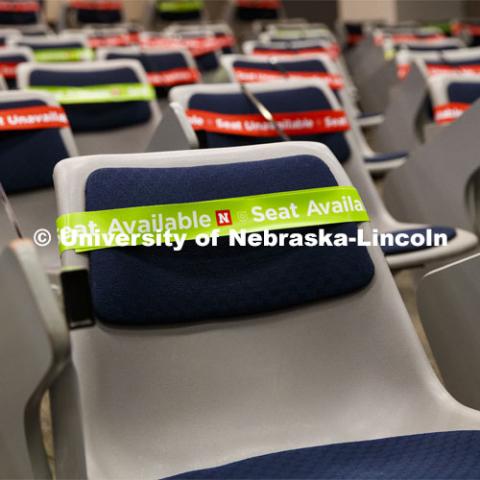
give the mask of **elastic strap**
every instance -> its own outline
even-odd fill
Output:
[[[30,130],[68,127],[69,123],[66,115],[62,107],[46,105],[47,106],[24,107],[5,110],[0,110],[0,131]]]
[[[151,85],[139,83],[123,83],[119,84],[111,84],[91,86],[74,87],[70,86],[32,86],[28,89],[36,91],[43,91],[51,94],[56,98],[58,102],[65,105],[74,104],[116,103],[117,102],[142,101],[150,101],[155,99],[155,91]]]
[[[279,136],[273,126],[259,114],[226,114],[194,109],[188,109],[186,114],[194,130],[234,135],[258,137],[274,137]],[[272,112],[274,118],[281,128],[289,136],[339,132],[346,131],[350,128],[345,112],[341,110],[312,110],[314,111],[280,113]]]
[[[356,189],[351,186],[328,187],[204,201],[73,213],[61,215],[57,220],[60,252],[71,249],[80,252],[122,246],[142,245],[142,235],[153,234],[161,238],[165,234],[184,234],[186,240],[192,240],[201,234],[212,235],[215,230],[220,236],[228,236],[232,230],[248,232],[299,228],[309,226],[368,221],[369,217]],[[95,244],[85,244],[70,233],[95,233]]]

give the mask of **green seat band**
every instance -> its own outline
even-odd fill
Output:
[[[159,12],[164,13],[179,13],[192,12],[199,11],[203,9],[203,1],[199,0],[190,0],[186,1],[165,1],[157,2],[156,7]]]
[[[145,245],[145,235],[177,234],[185,234],[185,240],[194,240],[199,234],[210,235],[217,230],[218,236],[228,236],[231,230],[248,232],[297,228],[309,226],[369,221],[368,215],[356,189],[350,185],[329,187],[195,202],[146,206],[63,214],[57,220],[60,253],[66,250],[74,250],[79,253],[99,249],[123,246]],[[85,234],[94,244],[86,244],[70,232]],[[121,235],[129,235],[128,241]]]
[[[34,53],[35,60],[38,62],[69,62],[93,60],[94,58],[93,50],[89,48],[66,48],[64,49],[43,49],[35,50]]]
[[[155,99],[155,90],[151,85],[139,83],[121,83],[119,84],[110,84],[78,87],[66,86],[30,86],[29,90],[41,91],[49,93],[53,95],[59,103],[66,105],[73,104],[87,104],[137,101],[150,101]]]

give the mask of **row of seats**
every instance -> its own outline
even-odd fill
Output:
[[[92,38],[113,38],[104,27],[73,33],[33,37],[14,32],[0,52],[0,65],[9,83],[0,94],[0,182],[5,213],[0,213],[0,325],[0,381],[7,391],[0,404],[0,478],[46,478],[51,475],[39,425],[39,405],[44,392],[49,391],[57,478],[353,479],[471,479],[480,476],[480,391],[469,367],[478,356],[478,330],[454,325],[462,346],[447,341],[439,307],[455,314],[451,298],[470,293],[466,323],[475,310],[475,279],[470,255],[478,245],[476,126],[480,80],[476,67],[476,47],[466,47],[465,39],[446,37],[437,27],[403,26],[397,28],[362,25],[355,38],[346,35],[347,25],[335,33],[325,25],[295,20],[255,24],[239,55],[234,52],[234,28],[205,23],[174,24],[161,31],[116,31],[126,44],[112,46],[91,43]],[[360,230],[368,240],[377,231],[409,239],[405,246],[231,247],[223,237],[217,246],[201,247],[190,241],[178,252],[166,246],[101,248],[87,252],[68,249],[59,255],[57,240],[37,249],[28,238],[55,231],[55,217],[138,207],[174,205],[335,187],[356,188],[371,220],[288,228],[287,232],[355,235]],[[444,382],[434,373],[391,273],[405,269],[432,270],[420,283],[422,315]],[[279,1],[240,1],[233,4],[242,21],[275,18],[281,10]],[[418,246],[412,238],[430,231],[446,235],[447,246]],[[198,22],[199,17],[190,15],[202,2],[184,1],[176,5],[182,21]],[[97,48],[95,60],[75,55],[52,62],[53,52],[90,51]],[[456,285],[445,273],[454,259]],[[176,6],[157,9],[168,21]],[[76,2],[66,5],[65,18],[75,13]],[[383,196],[374,183],[382,176]],[[92,12],[106,4],[99,0]]]

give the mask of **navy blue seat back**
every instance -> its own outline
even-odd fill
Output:
[[[322,91],[314,87],[302,87],[302,88],[268,92],[256,93],[256,97],[273,113],[301,112],[315,110],[330,110],[332,106]],[[202,94],[192,94],[187,108],[227,114],[258,114],[257,110],[243,93],[219,94]],[[223,134],[207,132],[197,132],[201,148],[214,148],[276,142],[280,141],[279,137],[255,137]],[[350,150],[344,132],[336,132],[310,135],[302,135],[291,137],[295,140],[316,141],[326,144],[334,153],[340,162],[345,162],[350,157]]]
[[[4,131],[0,132],[0,180],[7,193],[11,193],[51,186],[53,169],[57,162],[69,156],[59,129],[45,129],[41,130],[30,130]],[[47,105],[39,100],[24,100],[6,103],[0,103],[0,110]]]
[[[89,104],[64,105],[71,127],[75,131],[97,131],[129,126],[146,122],[151,118],[151,112],[149,102],[145,101],[133,101],[131,102],[116,102]],[[40,66],[30,73],[30,86],[75,86],[75,87],[122,83],[138,83],[139,79],[134,71],[130,68],[124,67],[107,70],[99,69],[85,72],[77,71],[52,71],[44,69]]]
[[[236,18],[241,21],[269,20],[277,19],[279,17],[279,13],[278,9],[274,8],[251,8],[239,6],[236,6],[235,13]]]
[[[82,8],[80,9],[75,9],[76,21],[80,24],[110,24],[119,23],[123,21],[123,14],[121,10],[111,9],[102,10],[100,9],[92,9]]]
[[[447,94],[450,102],[455,102],[473,104],[480,96],[480,82],[473,82],[469,83],[459,82],[452,82],[447,89]]]
[[[373,277],[374,267],[366,248],[357,246],[339,247],[229,247],[227,237],[221,237],[217,247],[200,247],[190,240],[179,253],[165,247],[134,247],[106,249],[90,252],[90,277],[92,297],[96,316],[103,322],[118,325],[155,325],[190,322],[260,313],[294,306],[350,293],[367,285]],[[109,168],[96,170],[89,176],[86,186],[86,210],[90,211],[147,205],[201,201],[295,190],[333,186],[337,183],[329,168],[319,158],[309,155],[299,155],[279,159],[183,168]],[[354,223],[326,226],[325,231],[354,235],[357,227]],[[318,233],[318,227],[307,227],[297,231]]]
[[[201,55],[195,57],[195,61],[198,67],[201,72],[206,72],[214,70],[219,67],[219,63],[218,58],[215,52],[211,52]]]
[[[456,50],[460,48],[458,45],[438,45],[427,43],[426,43],[422,45],[408,45],[408,50],[415,52],[435,51],[452,50]],[[395,48],[400,50],[401,46],[402,45],[396,45]]]
[[[34,50],[55,49],[74,49],[83,48],[86,46],[82,42],[76,41],[54,42],[44,41],[46,42],[30,42],[27,40],[23,40],[17,43],[20,46],[25,46],[30,48]]]
[[[439,61],[430,61],[426,62],[427,65],[432,66],[436,66],[440,67],[445,66],[457,67],[468,66],[473,66],[480,65],[480,57],[474,58],[461,60],[457,60],[451,59]]]
[[[274,64],[267,61],[265,62],[254,62],[246,60],[236,60],[233,65],[234,67],[243,68],[254,68],[264,70],[274,71],[301,72],[313,72],[326,73],[328,72],[323,62],[317,59],[311,59],[309,60],[305,60],[292,62],[286,61],[278,61]]]
[[[0,12],[0,24],[5,25],[30,25],[38,23],[38,12]]]
[[[157,54],[133,53],[109,52],[106,58],[109,59],[134,59],[140,61],[146,72],[150,73],[153,72],[161,72],[172,69],[188,67],[190,66],[182,53],[177,52]],[[165,97],[170,89],[163,87],[155,87],[156,93],[158,97]]]

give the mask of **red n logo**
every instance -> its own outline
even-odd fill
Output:
[[[218,226],[232,225],[232,221],[231,214],[230,210],[217,210],[216,212],[215,210],[216,217],[216,221]]]

